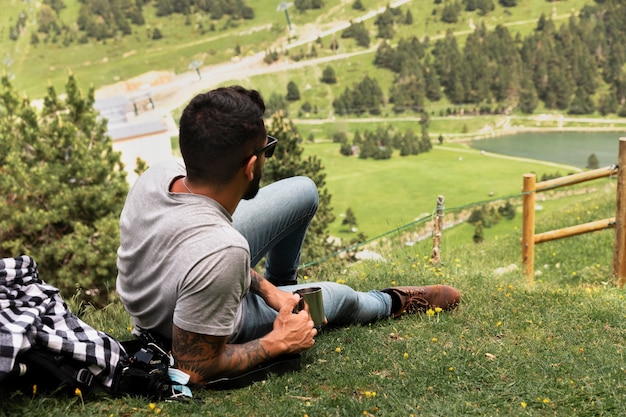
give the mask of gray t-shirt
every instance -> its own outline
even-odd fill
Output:
[[[129,193],[120,218],[121,241],[117,259],[118,274],[116,288],[125,307],[137,328],[153,330],[171,339],[172,323],[186,331],[216,336],[231,336],[240,327],[242,315],[242,300],[250,287],[250,255],[247,240],[233,227],[231,215],[216,201],[201,195],[169,192],[169,187],[174,180],[185,175],[185,168],[176,161],[169,161],[151,167],[137,181]]]

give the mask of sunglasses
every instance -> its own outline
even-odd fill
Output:
[[[253,156],[257,156],[263,154],[264,154],[266,158],[270,158],[273,154],[278,141],[278,139],[272,136],[267,135],[268,142],[262,147],[256,150],[242,161],[241,166],[244,166]]]

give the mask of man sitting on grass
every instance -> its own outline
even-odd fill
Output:
[[[203,384],[219,378],[240,375],[261,364],[285,354],[302,352],[313,345],[317,331],[307,309],[294,313],[300,297],[292,292],[304,286],[296,284],[301,249],[308,226],[317,209],[318,195],[315,184],[306,177],[292,177],[259,189],[265,159],[271,157],[278,140],[267,135],[264,119],[265,104],[257,91],[234,86],[214,90],[194,97],[183,112],[180,122],[179,143],[185,166],[173,161],[153,166],[139,178],[129,193],[120,220],[121,244],[118,251],[117,290],[126,309],[132,317],[136,332],[150,331],[170,341],[176,367],[190,375],[192,384]],[[326,323],[333,326],[368,322],[433,308],[452,309],[459,303],[460,295],[456,289],[442,285],[388,288],[379,291],[357,292],[347,286],[331,282],[314,283],[322,289]],[[264,255],[266,259],[264,277],[252,269]]]

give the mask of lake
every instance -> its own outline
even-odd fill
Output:
[[[554,133],[524,133],[499,137],[491,139],[477,140],[471,143],[472,148],[494,153],[548,161],[570,165],[586,169],[589,156],[594,153],[599,161],[599,168],[618,163],[619,137],[626,137],[626,132],[556,132]]]

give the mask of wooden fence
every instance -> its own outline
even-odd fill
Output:
[[[524,273],[531,283],[534,278],[534,248],[535,244],[595,231],[611,228],[615,229],[613,265],[613,273],[621,289],[626,281],[626,168],[626,146],[626,137],[619,139],[619,151],[618,166],[607,167],[536,183],[536,174],[524,174],[523,179],[523,226],[521,242],[522,250],[522,261]],[[535,234],[535,197],[536,193],[605,177],[617,175],[617,192],[616,217],[600,220],[546,232],[539,234]]]

